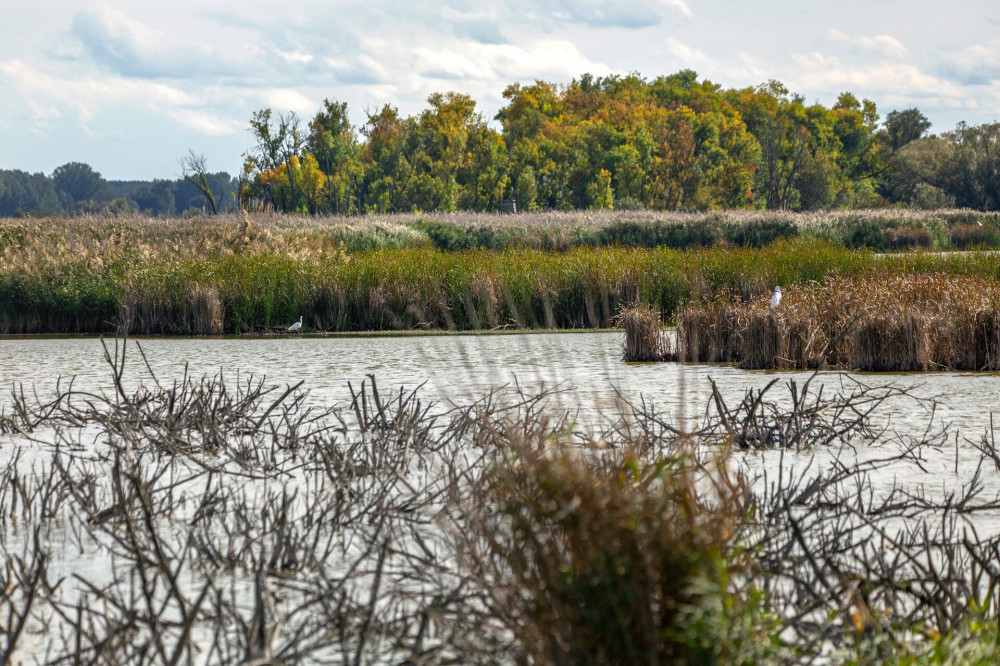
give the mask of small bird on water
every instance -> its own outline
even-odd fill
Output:
[[[288,326],[288,331],[297,331],[301,329],[303,320],[303,316],[300,316],[299,321],[294,323],[289,327]]]
[[[776,286],[773,293],[770,301],[770,305],[771,309],[775,309],[780,302],[781,298],[781,290],[780,286]]]

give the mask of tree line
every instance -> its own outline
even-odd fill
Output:
[[[236,206],[290,212],[345,215],[424,211],[510,211],[596,209],[706,210],[725,209],[819,210],[901,205],[922,208],[956,207],[1000,210],[1000,123],[959,126],[935,136],[929,133],[931,122],[916,108],[892,111],[881,119],[874,102],[843,92],[832,106],[810,104],[777,81],[740,89],[726,89],[687,70],[650,80],[638,75],[597,77],[584,75],[565,86],[541,81],[528,85],[512,84],[503,92],[506,102],[490,124],[469,96],[454,92],[432,94],[422,112],[407,117],[388,104],[369,114],[360,128],[352,125],[345,102],[327,100],[308,123],[293,113],[255,112],[248,123],[253,140],[237,177],[207,171],[203,157],[191,152],[181,160],[184,176],[175,180],[108,182],[84,163],[68,163],[49,175],[0,170],[0,215],[141,211],[156,215],[179,215],[191,210],[219,212]]]
[[[157,216],[178,216],[190,212],[220,212],[237,207],[238,181],[225,172],[207,173],[203,157],[190,153],[182,161],[184,176],[175,180],[129,181],[106,180],[87,163],[72,162],[59,166],[48,176],[42,173],[33,174],[20,170],[0,170],[0,217],[31,216],[49,216],[140,212]]]
[[[757,87],[725,89],[687,70],[649,80],[638,75],[597,77],[585,75],[565,86],[539,81],[529,85],[512,84],[504,92],[505,103],[491,127],[469,96],[453,92],[431,94],[426,110],[406,118],[389,104],[368,115],[360,129],[350,124],[346,103],[326,100],[321,110],[305,124],[294,113],[275,116],[269,108],[255,112],[249,125],[256,144],[245,156],[240,191],[241,203],[285,211],[344,214],[463,210],[622,209],[705,210],[731,208],[806,210],[866,207],[897,204],[919,207],[955,206],[993,210],[1000,207],[1000,124],[964,125],[938,136],[929,135],[930,122],[918,109],[894,110],[881,119],[873,102],[844,92],[831,107],[809,103],[774,80]]]

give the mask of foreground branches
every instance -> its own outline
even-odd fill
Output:
[[[106,348],[110,379],[105,393],[84,392],[64,383],[48,400],[17,390],[0,420],[5,456],[0,475],[0,537],[5,559],[0,571],[0,645],[5,661],[91,663],[654,663],[666,661],[798,661],[822,654],[859,659],[966,649],[983,635],[976,621],[996,618],[998,540],[976,531],[977,517],[1000,509],[983,480],[1000,464],[992,434],[973,444],[983,453],[978,468],[942,497],[884,480],[887,467],[918,475],[950,433],[932,426],[915,436],[895,433],[880,416],[894,405],[933,409],[900,389],[843,380],[838,391],[813,386],[817,378],[749,393],[733,408],[716,388],[704,419],[692,432],[681,431],[652,404],[625,405],[593,433],[576,433],[567,416],[547,408],[549,396],[499,389],[468,405],[446,408],[424,402],[418,390],[385,391],[372,376],[352,388],[352,401],[342,408],[316,409],[299,384],[278,388],[253,380],[231,383],[219,375],[161,384],[153,377],[138,385],[123,375],[125,343]],[[763,451],[762,466],[738,453],[739,448]]]

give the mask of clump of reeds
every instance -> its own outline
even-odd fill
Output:
[[[1000,356],[1000,331],[996,328],[1000,311],[1000,285],[989,279],[951,275],[890,275],[884,272],[857,278],[839,277],[786,290],[778,309],[769,309],[765,294],[747,302],[725,297],[703,304],[689,304],[678,313],[679,359],[697,362],[735,362],[746,368],[799,368],[838,367],[869,371],[986,370],[997,369]]]
[[[632,304],[621,308],[615,320],[616,326],[624,329],[623,359],[628,362],[670,361],[677,359],[673,343],[673,336],[665,329],[659,309],[645,304]]]

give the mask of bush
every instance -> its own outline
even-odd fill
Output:
[[[1000,232],[996,227],[983,225],[959,223],[951,227],[948,231],[949,240],[952,247],[963,250],[979,246],[1000,247]]]
[[[746,603],[730,592],[730,579],[743,567],[734,544],[746,512],[746,488],[732,479],[721,461],[709,471],[682,452],[658,459],[619,452],[592,456],[545,441],[529,442],[513,442],[506,462],[491,470],[481,482],[488,507],[482,530],[491,546],[490,561],[499,564],[490,586],[498,615],[515,637],[526,663],[552,664],[725,663],[731,652],[750,653],[751,636],[733,636],[740,624],[733,616],[746,613]]]
[[[725,226],[725,238],[735,246],[759,248],[772,243],[780,239],[789,239],[797,237],[799,233],[798,227],[791,221],[783,219],[774,219],[772,220],[759,220],[741,224],[730,223]]]

